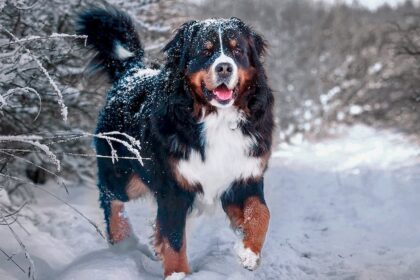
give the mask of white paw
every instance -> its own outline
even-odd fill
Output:
[[[251,250],[249,248],[245,248],[242,242],[237,242],[234,247],[234,249],[243,267],[249,270],[254,270],[259,266],[260,260],[260,255],[255,253]]]
[[[175,272],[165,278],[165,280],[181,280],[185,278],[186,276],[187,275],[183,272],[178,272],[180,273]]]

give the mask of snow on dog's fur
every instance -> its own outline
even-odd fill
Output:
[[[272,109],[273,99],[260,58],[266,49],[263,38],[237,18],[190,21],[181,26],[174,37],[163,50],[167,57],[166,63],[158,69],[147,69],[143,61],[144,52],[132,21],[125,13],[110,7],[90,9],[78,17],[78,34],[88,35],[87,43],[97,51],[92,64],[92,70],[105,70],[112,83],[106,103],[99,116],[96,133],[116,131],[130,135],[140,141],[142,158],[149,158],[142,163],[136,160],[120,159],[115,162],[106,158],[98,158],[98,183],[101,205],[104,210],[110,242],[115,244],[132,235],[127,217],[121,216],[124,211],[124,202],[141,196],[146,193],[153,193],[158,206],[156,221],[155,243],[157,252],[163,261],[165,277],[182,278],[189,272],[186,250],[185,224],[190,211],[199,205],[214,206],[220,201],[234,228],[243,232],[243,238],[238,247],[239,258],[246,269],[256,269],[268,226],[269,214],[263,194],[263,177],[271,150],[273,123]],[[95,145],[98,154],[105,155],[112,153],[106,140],[97,138]],[[122,156],[130,153],[125,147],[116,143],[113,148]]]

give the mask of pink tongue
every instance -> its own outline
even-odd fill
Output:
[[[233,92],[234,91],[227,88],[227,87],[223,85],[224,86],[220,86],[213,90],[213,93],[221,100],[226,100],[231,99]]]

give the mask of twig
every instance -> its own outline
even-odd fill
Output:
[[[5,256],[6,256],[8,261],[12,261],[23,273],[26,273],[26,271],[18,264],[14,261],[13,257],[8,255],[1,247],[0,250]]]
[[[37,279],[36,278],[36,271],[33,259],[32,260],[31,256],[26,248],[26,247],[19,237],[13,229],[7,222],[1,210],[0,213],[0,217],[7,225],[7,226],[14,237],[24,252],[25,257],[29,262],[30,265],[27,272],[27,276],[33,280]]]
[[[40,136],[32,135],[12,135],[6,136],[0,135],[0,142],[17,142],[26,143],[31,145],[40,149],[54,162],[56,166],[58,171],[60,171],[61,167],[60,162],[57,158],[55,154],[51,152],[48,146],[37,141],[44,139]]]
[[[141,165],[144,165],[142,158],[140,155],[139,151],[140,145],[139,146],[139,141],[132,137],[124,133],[116,132],[108,132],[106,133],[99,133],[97,134],[85,133],[85,135],[101,139],[108,140],[108,139],[121,144],[127,148],[128,150],[134,154]],[[114,137],[108,136],[111,135],[118,135],[116,134],[121,135],[126,137],[130,140],[131,144],[131,145],[127,142]]]
[[[3,216],[7,218],[17,214],[18,213],[26,206],[28,202],[24,202],[17,210],[15,210],[11,213],[5,214],[7,215]]]
[[[106,140],[110,146],[111,150],[111,156],[100,155],[96,155],[94,157],[111,158],[113,162],[117,161],[119,159],[113,146],[112,142],[116,142],[122,144],[126,149],[132,153],[136,157],[120,157],[126,159],[137,159],[141,165],[144,165],[143,160],[139,152],[141,148],[140,143],[137,139],[125,133],[120,132],[116,131],[110,131],[112,132],[107,132],[95,134],[87,133],[86,132],[79,135],[73,134],[73,138],[76,139],[84,137],[91,137]],[[0,142],[7,142],[13,141],[25,143],[32,145],[41,149],[44,153],[48,155],[53,162],[57,165],[57,170],[60,171],[60,161],[57,159],[56,154],[51,151],[48,146],[39,142],[40,140],[44,140],[43,136],[34,135],[30,135],[4,136],[0,135]],[[0,149],[0,150],[7,151],[28,151],[21,149]],[[128,140],[128,142],[115,137],[113,136],[122,136]],[[51,139],[62,137],[64,136],[52,136]]]
[[[6,222],[2,223],[4,222],[0,222],[0,225],[13,225],[17,220],[17,216],[13,216],[9,218],[13,220],[11,221],[7,221],[6,219]]]
[[[20,178],[13,176],[0,173],[0,176],[24,183],[33,186],[38,189],[46,193],[64,204],[70,208],[78,214],[83,218],[90,224],[91,224],[103,239],[105,239],[105,237],[102,232],[99,228],[99,226],[91,220],[80,211],[76,208],[56,195],[49,191],[37,185],[30,182],[28,182]]]
[[[42,102],[40,94],[34,89],[30,87],[23,87],[21,88],[14,88],[7,91],[4,96],[1,96],[0,94],[0,108],[1,110],[3,106],[7,105],[6,99],[15,92],[20,90],[26,93],[31,92],[35,94],[38,98],[39,104],[39,106],[37,114],[34,119],[34,121],[39,117],[41,110],[42,106]]]
[[[27,48],[20,43],[18,43],[25,51],[26,53],[32,57],[32,58],[36,63],[41,71],[46,77],[48,81],[55,91],[58,97],[58,103],[61,108],[61,114],[63,118],[64,121],[67,121],[68,110],[65,104],[64,103],[63,96],[61,91],[48,72],[43,66],[40,60]],[[4,26],[0,24],[0,27],[15,41],[19,41],[19,40],[14,34],[7,30]]]
[[[68,152],[55,152],[55,154],[61,154],[68,155],[76,157],[90,157],[103,158],[107,158],[112,159],[112,156],[101,155],[93,154],[74,153]],[[33,150],[23,149],[16,149],[4,148],[0,148],[0,151],[10,151],[21,152],[25,152],[29,153],[34,152]],[[117,158],[122,159],[132,159],[137,160],[137,157],[122,157],[120,156]],[[142,157],[142,160],[151,160],[151,158],[146,158]]]
[[[84,39],[86,43],[86,41],[88,37],[87,35],[67,34],[63,33],[54,33],[49,36],[33,36],[26,38],[20,39],[6,43],[2,45],[0,45],[0,48],[16,44],[18,44],[30,42],[38,40],[45,40],[57,38],[65,38]]]
[[[52,175],[57,179],[57,183],[62,186],[63,186],[67,194],[70,194],[66,185],[63,181],[62,178],[55,173],[31,161],[13,154],[3,151],[0,148],[0,153],[13,157],[28,163],[33,165],[38,168],[46,172],[51,175]]]

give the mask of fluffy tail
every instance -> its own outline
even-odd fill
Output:
[[[76,22],[76,30],[79,35],[88,35],[87,44],[98,52],[91,62],[91,72],[103,71],[107,73],[113,82],[126,70],[133,58],[138,62],[141,62],[144,52],[133,21],[129,15],[124,12],[112,7],[104,8],[93,8],[85,11],[78,15]]]

